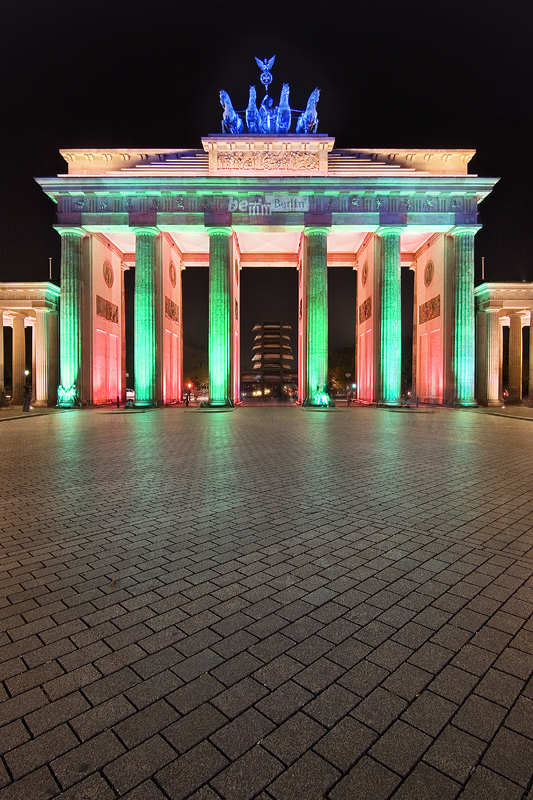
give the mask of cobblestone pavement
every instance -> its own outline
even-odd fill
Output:
[[[70,800],[183,800],[269,800],[449,800],[533,799],[533,427],[529,421],[466,411],[392,413],[359,407],[318,414],[281,406],[215,414],[179,409],[134,413],[79,411],[7,420],[1,427],[0,538],[2,561],[0,612],[0,800],[39,800],[58,796]]]

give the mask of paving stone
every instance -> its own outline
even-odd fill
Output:
[[[51,703],[25,716],[25,721],[34,736],[37,736],[42,733],[55,727],[59,724],[70,720],[74,717],[90,709],[90,705],[80,692],[75,692]]]
[[[425,755],[424,760],[432,766],[458,782],[464,783],[478,762],[486,747],[486,743],[449,724],[442,732]]]
[[[320,755],[339,769],[344,773],[367,751],[376,739],[379,734],[348,715],[341,720],[314,746],[314,750]]]
[[[165,729],[164,736],[180,754],[185,752],[199,743],[227,723],[227,718],[210,704],[206,703],[195,709]]]
[[[496,734],[483,759],[483,765],[523,787],[527,786],[533,773],[533,741],[505,728]]]
[[[379,733],[383,732],[402,712],[407,705],[406,701],[382,688],[378,687],[369,695],[356,706],[352,713],[354,717]]]
[[[415,768],[396,792],[391,796],[396,800],[452,800],[457,797],[461,789],[461,785],[421,761]],[[484,794],[476,795],[476,800],[480,800],[485,798]],[[465,797],[461,793],[461,798]]]
[[[505,722],[506,727],[533,740],[533,701],[525,697],[520,697],[516,702]]]
[[[152,780],[148,780],[136,787],[125,795],[123,795],[123,800],[165,800],[166,796],[161,791]],[[212,797],[216,797],[214,793]],[[207,800],[207,795],[205,799]]]
[[[88,775],[98,770],[124,753],[125,749],[115,735],[109,731],[105,732],[85,743],[76,747],[65,755],[58,758],[51,762],[51,768],[63,789],[67,788]]]
[[[183,800],[210,780],[228,764],[227,759],[208,742],[204,741],[174,761],[155,775],[155,780],[172,800]]]
[[[152,775],[158,770],[175,759],[176,753],[160,736],[156,735],[134,748],[129,750],[123,755],[105,767],[104,774],[119,794],[123,794]]]
[[[68,789],[60,794],[61,800],[113,800],[116,796],[113,790],[101,775],[97,774],[93,774]]]
[[[50,771],[47,767],[42,767],[11,784],[0,791],[0,797],[4,800],[39,800],[48,800],[57,795],[58,790],[58,786]]]
[[[412,703],[402,716],[403,720],[413,725],[422,731],[432,736],[436,735],[442,730],[449,720],[457,710],[457,705],[427,690],[416,699]]]
[[[270,689],[274,689],[297,674],[303,675],[307,670],[303,670],[301,663],[294,660],[284,654],[282,654],[265,665],[253,673],[253,678]],[[312,669],[313,666],[306,669]]]
[[[224,691],[226,687],[209,674],[205,673],[166,696],[166,698],[181,714],[185,714]]]
[[[429,673],[409,663],[403,663],[392,674],[383,680],[383,687],[406,700],[411,701],[421,693],[424,688],[428,685],[433,676]]]
[[[471,692],[474,687],[478,682],[478,678],[470,673],[459,669],[451,665],[447,665],[437,676],[431,683],[429,687],[431,691],[436,693],[456,703],[461,703]]]
[[[15,780],[48,763],[54,758],[75,747],[79,744],[75,736],[65,723],[50,731],[44,733],[34,739],[23,744],[5,755],[5,760]]]
[[[316,800],[324,795],[340,776],[339,771],[315,753],[308,751],[274,782],[268,788],[268,793],[278,800],[293,800],[297,797],[301,800]]]
[[[234,760],[256,744],[262,741],[275,727],[274,723],[255,709],[251,708],[210,736],[211,742],[229,758]]]
[[[432,743],[431,737],[398,719],[380,738],[370,749],[369,755],[403,777],[407,775]]]
[[[478,694],[507,708],[511,706],[521,691],[524,685],[524,681],[508,674],[491,668],[485,675],[475,689],[475,693]]]
[[[224,799],[231,800],[249,800],[257,795],[259,791],[266,786],[283,771],[283,765],[260,746],[256,746],[235,761],[227,768],[212,780],[211,784]]]
[[[86,741],[96,734],[106,730],[122,720],[135,713],[136,709],[123,695],[118,695],[78,715],[71,718],[70,723],[73,728],[82,741]]]
[[[399,777],[381,764],[368,757],[364,756],[336,786],[329,794],[330,800],[365,800],[370,797],[374,800],[385,800],[390,797],[400,781]]]
[[[164,700],[159,700],[151,705],[135,713],[133,706],[125,719],[117,724],[113,722],[115,732],[128,748],[134,747],[153,735],[160,732],[176,721],[179,716],[175,709]]]
[[[521,800],[523,796],[523,788],[492,771],[482,766],[478,766],[468,781],[463,791],[460,796],[462,800],[504,800]]]
[[[301,669],[301,665],[298,665],[298,669],[293,674],[295,682],[316,694],[320,692],[338,678],[343,675],[344,671],[342,667],[328,660],[326,656],[319,659],[305,669]],[[286,677],[293,677],[290,674]],[[345,688],[352,688],[348,686]]]
[[[360,698],[354,693],[349,691],[342,686],[333,684],[322,692],[304,707],[306,713],[328,728],[332,726],[340,719],[344,716],[356,705]]]
[[[256,703],[256,708],[261,712],[278,724],[283,722],[313,698],[313,694],[292,681],[289,681],[279,687],[263,699]]]
[[[453,724],[465,731],[485,741],[490,741],[499,727],[506,713],[505,709],[498,705],[476,695],[470,695],[453,718]]]
[[[327,729],[303,713],[297,712],[263,740],[263,746],[285,764],[290,765],[299,758],[326,733]]]
[[[213,698],[212,703],[229,718],[234,718],[251,706],[255,704],[268,693],[267,689],[248,676],[230,688]]]

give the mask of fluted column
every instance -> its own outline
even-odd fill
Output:
[[[133,229],[136,236],[134,310],[134,361],[135,383],[135,405],[144,407],[156,405],[156,313],[155,274],[156,266],[155,243],[158,229],[150,227],[137,227]]]
[[[49,392],[49,366],[50,362],[49,347],[49,310],[45,308],[38,308],[36,311],[36,322],[33,330],[34,338],[35,364],[35,394],[34,405],[39,406],[46,406],[48,402]]]
[[[381,238],[381,312],[380,369],[381,387],[380,402],[385,405],[398,406],[401,401],[401,258],[400,241],[402,229],[391,227],[379,229],[378,233]]]
[[[454,404],[462,406],[471,406],[476,405],[474,394],[475,362],[475,322],[474,299],[474,238],[476,231],[469,228],[457,228],[451,233],[454,237],[455,265],[455,322],[453,368],[455,385],[455,391]]]
[[[530,405],[533,405],[533,308],[531,311],[530,326],[529,349],[529,371],[528,394],[528,400]]]
[[[486,326],[486,350],[485,355],[486,363],[486,398],[487,404],[492,406],[499,405],[500,389],[500,378],[499,374],[500,370],[500,344],[501,328],[497,309],[488,309],[484,311]]]
[[[81,228],[58,228],[61,238],[61,284],[60,307],[60,385],[58,389],[58,405],[64,407],[71,407],[77,404],[80,388],[81,366],[81,240],[85,234]]]
[[[209,237],[209,321],[208,344],[209,398],[206,405],[212,407],[231,406],[231,378],[230,374],[232,338],[230,328],[231,311],[230,306],[230,238],[233,229],[226,227],[212,227],[207,229]]]
[[[509,402],[514,403],[520,403],[522,399],[522,324],[521,315],[517,314],[510,314],[509,349]]]
[[[13,337],[12,360],[12,402],[15,404],[22,404],[23,400],[23,389],[25,382],[25,337],[24,316],[20,315],[13,316]]]
[[[323,406],[333,405],[328,393],[328,313],[327,272],[327,237],[330,229],[322,227],[306,227],[305,232],[307,239],[306,255],[306,293],[305,297],[307,329],[306,334],[306,381],[304,405]]]
[[[4,377],[4,345],[3,322],[3,309],[0,308],[0,393],[5,390]]]

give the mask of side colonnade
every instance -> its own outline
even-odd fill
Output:
[[[6,389],[11,391],[11,403],[22,404],[25,385],[30,385],[32,393],[32,405],[38,407],[51,406],[56,404],[58,377],[58,323],[60,290],[55,284],[48,282],[12,282],[0,284],[0,398],[4,401],[7,393]],[[12,327],[11,368],[12,386],[5,386],[5,366],[4,354],[6,347],[4,339],[4,328]],[[32,338],[31,355],[27,352],[25,331],[27,327],[32,327]]]

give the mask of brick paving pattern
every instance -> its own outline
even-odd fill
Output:
[[[262,406],[217,415],[175,408],[141,413],[82,411],[7,419],[1,427],[0,536],[2,559],[0,610],[0,800],[35,800],[58,797],[74,800],[217,800],[452,800],[533,800],[533,426],[528,419],[470,411],[392,412],[356,407],[324,413]]]

